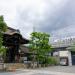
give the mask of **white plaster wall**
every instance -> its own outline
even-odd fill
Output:
[[[62,57],[68,57],[68,51],[59,51],[59,56]]]
[[[69,66],[72,66],[72,60],[71,53],[72,52],[68,51],[68,58]]]

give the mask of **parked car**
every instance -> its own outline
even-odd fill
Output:
[[[67,59],[64,58],[60,60],[60,65],[65,66],[69,65],[68,64]]]

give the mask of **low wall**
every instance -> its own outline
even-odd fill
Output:
[[[9,71],[19,69],[23,69],[28,67],[28,65],[27,64],[19,63],[0,63],[0,71],[4,70],[5,72],[5,70]]]

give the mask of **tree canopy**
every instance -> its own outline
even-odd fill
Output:
[[[7,25],[4,21],[4,20],[3,16],[0,16],[0,31],[1,31],[5,32],[7,28]]]
[[[45,33],[38,32],[35,32],[31,33],[31,39],[29,47],[30,47],[32,53],[36,54],[35,59],[35,61],[40,62],[45,62],[45,58],[47,57],[48,53],[50,53],[52,51],[51,46],[49,43],[49,39],[50,35]]]
[[[7,25],[4,20],[3,16],[0,16],[0,54],[3,54],[5,51],[5,49],[3,45],[3,32],[5,32],[7,28]]]

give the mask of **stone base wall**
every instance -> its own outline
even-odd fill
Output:
[[[5,72],[5,70],[8,71],[12,71],[18,69],[23,69],[28,67],[28,65],[27,64],[19,63],[2,63],[4,64],[0,64],[0,71],[4,70]]]
[[[5,64],[6,68],[13,68],[18,69],[23,68],[27,68],[27,65],[22,63],[7,63],[9,64]]]

